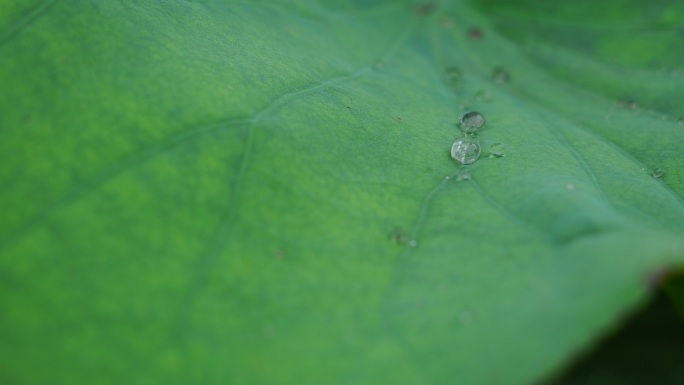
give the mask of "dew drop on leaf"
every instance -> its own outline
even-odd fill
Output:
[[[504,69],[500,67],[498,67],[493,70],[493,77],[496,83],[503,84],[508,83],[510,80],[510,74]]]
[[[473,133],[479,130],[485,123],[485,119],[483,115],[478,112],[471,111],[465,113],[460,117],[459,122],[460,127],[467,133]]]
[[[466,181],[471,179],[471,175],[469,167],[465,166],[458,170],[458,171],[456,175],[456,180],[459,181]]]
[[[636,101],[632,100],[631,100],[627,102],[627,107],[631,110],[636,110],[638,107],[638,103]]]
[[[470,138],[461,138],[454,142],[452,146],[451,153],[451,157],[459,162],[463,164],[472,164],[479,158],[480,154],[480,146],[478,142]]]
[[[417,241],[415,240],[410,240],[408,244],[409,244],[410,247],[416,247],[417,245]]]
[[[664,174],[663,170],[659,168],[655,168],[652,173],[651,175],[655,178],[661,178],[665,175]]]
[[[489,157],[492,158],[500,158],[505,156],[505,145],[501,143],[493,143],[489,148]]]

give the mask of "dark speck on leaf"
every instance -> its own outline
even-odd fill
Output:
[[[482,38],[483,34],[481,29],[477,27],[471,27],[468,34],[471,39],[472,40],[479,40]]]

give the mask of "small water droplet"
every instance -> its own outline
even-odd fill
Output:
[[[683,118],[679,118],[677,121],[677,124],[680,125],[684,125],[684,117],[681,117]]]
[[[664,172],[663,170],[659,168],[655,168],[652,173],[651,175],[655,178],[661,178],[664,176]]]
[[[461,78],[461,72],[457,67],[451,66],[445,69],[445,78],[447,83],[453,87],[457,86],[457,85]]]
[[[468,33],[471,40],[479,40],[482,38],[483,34],[481,29],[477,27],[473,27],[471,28],[470,28]]]
[[[474,111],[464,113],[460,118],[459,121],[460,128],[464,131],[468,133],[473,133],[479,130],[485,123],[485,119],[483,115],[479,113]]]
[[[500,158],[505,156],[505,145],[501,143],[493,143],[489,148],[489,157],[492,158]]]
[[[454,142],[451,149],[451,157],[459,162],[463,164],[471,164],[475,162],[479,158],[480,154],[480,147],[479,143],[475,140],[470,138],[461,138]]]
[[[465,169],[461,170],[460,170],[457,175],[457,181],[466,181],[471,179],[471,174],[469,170]]]
[[[412,247],[416,247],[417,245],[417,241],[415,240],[410,240],[409,242],[409,246]]]
[[[566,189],[570,191],[572,191],[576,190],[576,185],[572,183],[568,183],[567,185],[566,183]]]
[[[481,90],[477,92],[475,96],[475,100],[478,102],[489,102],[493,99],[492,98],[485,90]]]
[[[493,77],[496,83],[503,84],[508,83],[510,80],[510,74],[504,69],[500,67],[498,67],[493,70]]]
[[[636,110],[638,107],[638,103],[636,101],[632,100],[631,100],[627,102],[627,107],[631,110]]]

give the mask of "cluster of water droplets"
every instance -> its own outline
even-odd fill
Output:
[[[485,119],[483,115],[478,112],[471,111],[465,113],[460,117],[459,124],[460,128],[464,131],[465,136],[456,140],[453,144],[451,150],[451,157],[460,163],[465,165],[473,163],[479,159],[481,152],[481,147],[478,140],[475,139],[475,134],[485,125]]]

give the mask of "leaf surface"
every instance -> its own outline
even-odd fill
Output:
[[[0,21],[0,158],[0,203],[4,209],[0,222],[0,378],[9,383],[34,384],[50,383],[411,384],[525,384],[550,374],[648,294],[651,277],[684,259],[683,127],[676,122],[684,101],[678,69],[683,52],[676,49],[681,5],[615,1],[595,9],[589,1],[551,9],[532,1],[513,6],[495,1],[425,4],[391,1],[156,2],[38,1],[8,6]],[[482,112],[488,121],[477,137],[483,149],[479,161],[464,168],[448,157],[452,142],[463,135],[454,123],[468,109]],[[652,31],[657,45],[639,38],[643,30]],[[503,144],[503,156],[493,156],[492,144]],[[511,80],[497,83],[502,68]],[[641,24],[646,9],[652,24]]]

